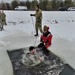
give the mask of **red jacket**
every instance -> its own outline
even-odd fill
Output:
[[[50,45],[51,47],[52,42],[51,44],[52,38],[53,36],[52,35],[48,30],[48,32],[44,34],[43,32],[43,36],[42,34],[40,41],[44,43],[44,44],[47,49]]]

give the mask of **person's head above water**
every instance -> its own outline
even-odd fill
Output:
[[[35,48],[32,46],[30,46],[29,49],[30,53],[35,53]]]

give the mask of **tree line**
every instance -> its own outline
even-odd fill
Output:
[[[40,4],[39,5],[42,10],[50,11],[54,11],[58,9],[60,7],[66,7],[66,8],[70,7],[74,7],[75,5],[75,1],[73,0],[39,0],[39,2],[36,0],[29,1],[31,0],[23,1],[21,1],[19,2],[15,0],[14,0],[10,3],[6,3],[2,1],[0,4],[0,9],[5,10],[14,10],[16,8],[14,7],[21,6],[26,6],[27,8],[27,10],[34,10],[36,8],[34,8],[36,4]]]

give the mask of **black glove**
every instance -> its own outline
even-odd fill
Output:
[[[41,42],[38,46],[38,48],[40,48],[44,47],[44,44],[42,43]]]
[[[33,14],[30,14],[30,16],[33,16]]]

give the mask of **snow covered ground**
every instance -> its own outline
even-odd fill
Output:
[[[28,47],[35,44],[37,46],[39,43],[40,32],[39,33],[39,37],[33,37],[35,36],[31,33],[35,32],[34,26],[33,24],[34,21],[35,23],[35,18],[30,16],[31,13],[36,13],[33,11],[5,11],[7,18],[6,16],[7,21],[7,25],[5,26],[4,27],[5,30],[4,31],[0,31],[0,75],[13,75],[13,71],[11,63],[6,51],[6,50],[10,50],[26,47]],[[50,50],[61,57],[75,69],[75,57],[74,59],[75,55],[75,13],[74,11],[70,12],[72,11],[59,12],[61,11],[53,11],[55,12],[51,11],[52,12],[47,11],[43,11],[43,20],[42,24],[43,26],[46,25],[50,27],[50,31],[52,32],[53,36],[52,47],[51,45]],[[33,22],[32,21],[33,19]]]

